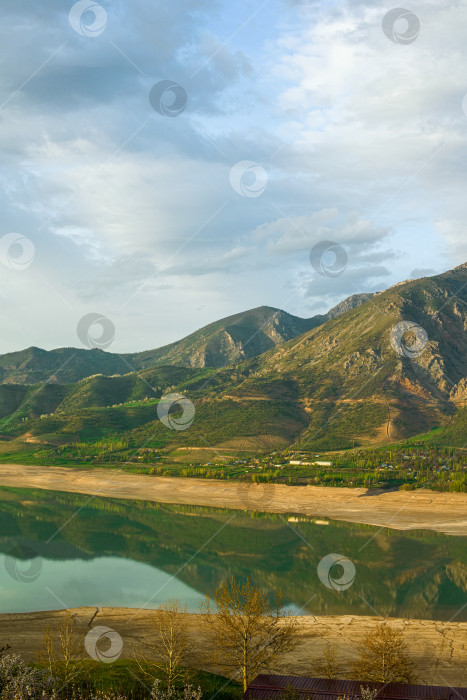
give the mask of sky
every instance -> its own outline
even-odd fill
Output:
[[[405,279],[440,273],[467,260],[466,211],[467,109],[466,43],[467,3],[463,0],[415,0],[404,8],[370,0],[236,0],[130,0],[46,0],[2,0],[0,30],[0,297],[2,312],[1,354],[28,347],[83,347],[82,320],[101,318],[114,329],[108,351],[129,352],[154,348],[176,340],[214,320],[264,304],[304,317],[321,313],[351,294],[380,290]]]

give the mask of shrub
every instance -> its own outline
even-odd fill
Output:
[[[7,654],[0,657],[0,698],[7,700],[21,700],[41,698],[43,700],[47,700],[54,697],[53,680],[47,671],[27,666],[19,656]]]
[[[187,685],[182,688],[172,687],[168,689],[164,689],[160,687],[160,681],[156,680],[153,685],[150,696],[152,700],[201,700],[202,692],[199,686],[196,690],[192,685]]]

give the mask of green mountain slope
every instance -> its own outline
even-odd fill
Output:
[[[264,306],[231,316],[209,325],[178,342],[150,352],[133,355],[131,361],[140,366],[153,366],[160,363],[183,366],[218,368],[237,363],[261,354],[322,324],[329,318],[336,317],[367,300],[373,295],[360,294],[343,301],[324,315],[318,315],[309,319],[302,319],[275,308]]]
[[[42,382],[70,383],[98,374],[109,376],[117,374],[122,375],[163,365],[173,365],[185,367],[221,367],[254,357],[287,341],[367,300],[372,295],[360,294],[343,301],[326,314],[304,319],[270,307],[260,307],[228,317],[204,327],[181,340],[161,348],[132,354],[115,354],[97,349],[89,350],[70,348],[64,348],[47,351],[34,347],[0,356],[0,384],[34,384]]]
[[[300,434],[300,441],[320,449],[351,446],[354,440],[395,439],[422,432],[447,421],[465,401],[467,368],[467,268],[465,265],[443,275],[405,283],[379,294],[360,307],[353,309],[256,360],[254,370],[246,380],[231,393],[236,397],[251,398],[260,396],[273,398],[280,393],[301,407],[308,417],[308,425]],[[418,323],[427,333],[427,345],[415,358],[398,354],[390,342],[394,327],[402,321]]]
[[[5,384],[34,384],[42,382],[52,382],[64,384],[78,380],[99,373],[110,375],[115,374],[125,374],[133,369],[119,356],[98,349],[88,350],[73,348],[63,348],[47,351],[36,347],[32,347],[22,351],[0,355],[0,383]]]
[[[221,367],[253,357],[299,335],[315,326],[320,320],[298,318],[280,310],[265,306],[250,310],[221,320],[211,324],[180,341],[156,350],[131,356],[134,363],[150,366],[161,363],[181,366],[204,367]]]
[[[3,386],[0,401],[4,416],[0,423],[0,432],[18,437],[24,434],[54,444],[113,437],[124,438],[136,446],[151,444],[161,448],[175,447],[261,449],[293,445],[321,451],[397,441],[438,428],[448,439],[462,440],[467,384],[467,265],[441,275],[400,284],[356,304],[351,301],[314,327],[287,341],[284,327],[270,350],[224,368],[162,366],[114,377],[94,376],[58,389],[41,392],[30,386],[25,396],[23,387]],[[243,355],[247,354],[247,336],[263,322],[268,312],[263,309],[228,319],[198,331],[196,345],[191,337],[165,352],[174,361],[193,356],[194,348],[206,347],[223,337],[228,327],[230,336],[243,334]],[[194,403],[196,413],[193,425],[186,430],[172,430],[158,420],[157,403],[162,395],[180,391]],[[399,325],[407,322],[418,325],[408,329]],[[8,415],[9,406],[16,406],[16,413]],[[219,348],[215,358],[227,357]],[[291,332],[298,332],[298,321]]]

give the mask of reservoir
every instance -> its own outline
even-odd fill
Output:
[[[27,612],[87,606],[110,607],[154,608],[175,597],[192,612],[198,612],[200,600],[214,595],[217,586],[227,578],[247,579],[273,597],[282,594],[282,605],[295,614],[370,615],[459,621],[467,621],[467,539],[424,530],[407,532],[305,516],[239,511],[205,507],[102,498],[41,490],[1,488],[0,493],[0,613]]]

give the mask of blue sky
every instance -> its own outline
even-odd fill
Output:
[[[0,30],[0,130],[1,166],[0,296],[3,310],[0,353],[35,345],[46,348],[79,345],[75,327],[83,315],[99,311],[115,324],[114,351],[135,351],[167,344],[216,319],[258,305],[271,305],[304,317],[323,311],[350,294],[379,290],[409,277],[438,273],[466,261],[465,210],[467,122],[464,31],[467,5],[443,0],[410,3],[408,10],[418,18],[421,31],[406,44],[390,40],[381,27],[390,6],[374,1],[315,2],[311,0],[228,1],[199,0],[90,2],[3,0]],[[341,275],[321,276],[310,265],[310,249],[325,239],[345,248],[349,261]],[[169,117],[151,107],[148,93],[163,79],[179,84],[188,101],[179,116]],[[237,183],[232,168],[246,161],[252,164]],[[395,37],[403,35],[406,26],[400,18]],[[97,31],[89,37],[94,19]]]

